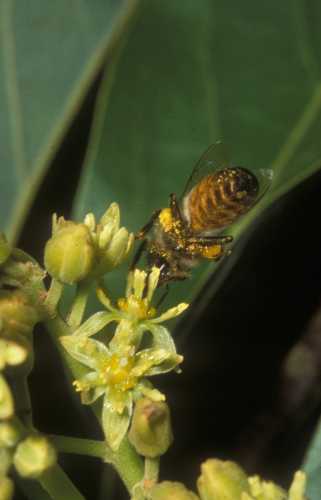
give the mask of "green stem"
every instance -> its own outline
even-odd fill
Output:
[[[144,480],[146,481],[149,487],[154,484],[158,481],[159,471],[160,457],[155,457],[157,458],[145,458]]]
[[[13,473],[14,480],[15,484],[18,488],[18,489],[22,491],[25,498],[29,500],[50,500],[51,498],[43,489],[37,481],[32,481],[29,479],[24,479],[20,477],[17,473]]]
[[[58,464],[56,464],[46,471],[38,478],[36,478],[33,482],[28,479],[26,481],[18,475],[17,479],[20,486],[28,498],[35,500],[43,500],[48,497],[45,494],[43,490],[47,492],[50,498],[54,500],[61,500],[65,499],[72,500],[85,500],[84,498]],[[14,422],[21,432],[21,437],[25,437],[29,435],[30,431],[30,427],[24,425],[19,418],[15,417]],[[30,432],[34,433],[34,428]]]
[[[27,380],[27,376],[21,375],[16,375],[8,378],[8,379],[12,393],[13,393],[15,402],[15,412],[16,416],[20,418],[24,425],[29,428],[32,428],[32,412],[30,395]]]
[[[69,479],[62,469],[57,465],[55,465],[43,474],[38,480],[43,488],[49,495],[53,500],[61,500],[65,499],[72,500],[85,500],[85,499]]]
[[[73,329],[77,328],[81,324],[87,303],[90,289],[90,284],[86,282],[87,283],[78,283],[77,288],[76,295],[70,310],[69,316],[67,321],[69,326]]]
[[[45,302],[45,305],[49,311],[52,316],[55,312],[62,294],[63,288],[63,284],[57,280],[53,278],[50,285]]]
[[[141,481],[143,477],[143,462],[129,442],[126,437],[122,442],[118,451],[114,453],[111,461],[109,462],[113,465],[123,481],[130,494],[135,485]]]
[[[54,445],[59,452],[66,453],[70,453],[74,454],[85,455],[105,459],[108,453],[108,449],[104,441],[100,441],[78,438],[71,437],[59,435],[48,435],[48,437]]]

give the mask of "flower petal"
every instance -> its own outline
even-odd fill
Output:
[[[137,300],[142,300],[144,289],[145,291],[147,273],[138,269],[134,269],[133,280],[133,293]]]
[[[168,353],[168,357],[162,362],[157,366],[154,366],[147,370],[145,373],[146,376],[152,376],[164,373],[166,373],[175,369],[182,362],[184,358],[180,355],[176,355]]]
[[[91,404],[97,400],[105,391],[105,386],[98,386],[95,384],[99,383],[99,373],[93,372],[87,373],[79,379],[75,380],[73,384],[75,387],[77,392],[81,392],[81,402],[87,405]]]
[[[146,331],[146,330],[151,332],[153,339],[153,347],[165,349],[165,350],[176,354],[176,349],[175,344],[170,333],[168,329],[162,325],[154,324],[150,321],[145,321],[140,327]]]
[[[96,288],[96,294],[99,301],[111,312],[117,314],[118,312],[118,310],[112,306],[112,303],[108,296],[106,292],[101,285]]]
[[[119,265],[125,256],[128,242],[129,234],[126,228],[122,227],[118,231],[112,239],[110,244],[107,248],[105,256],[106,261],[113,267],[115,267]]]
[[[149,274],[148,279],[147,301],[150,303],[153,295],[158,283],[160,274],[160,270],[158,267],[154,266]]]
[[[143,395],[147,397],[153,401],[157,402],[161,401],[165,401],[166,399],[165,395],[161,393],[161,392],[154,388],[150,382],[144,379],[142,379],[140,383],[136,385],[135,392],[139,394],[138,398],[140,398],[142,394]]]
[[[160,349],[150,348],[138,352],[135,357],[135,366],[131,369],[131,374],[136,377],[140,377],[151,371],[152,367],[157,366],[164,362],[172,354],[164,349]]]
[[[156,318],[152,320],[149,320],[155,323],[160,323],[166,321],[175,317],[183,313],[189,306],[190,305],[186,303],[182,303],[178,305],[172,308],[171,308]]]
[[[132,408],[133,404],[132,399],[132,395],[128,392],[123,394],[126,399],[124,409],[122,413],[118,413],[113,406],[113,402],[110,398],[110,394],[106,393],[103,404],[102,423],[103,428],[107,443],[113,451],[117,451],[118,448],[128,429],[132,413]]]
[[[102,358],[109,357],[109,350],[103,343],[89,338],[83,337],[80,338],[73,335],[70,335],[59,338],[64,347],[71,356],[78,361],[83,364],[93,369],[97,369],[101,362]]]
[[[80,337],[84,338],[91,336],[95,334],[104,328],[109,323],[117,320],[117,316],[113,313],[109,313],[105,311],[101,311],[94,314],[88,319],[78,328],[74,331],[72,335],[79,338]]]
[[[112,225],[113,228],[116,232],[119,228],[120,222],[120,214],[119,205],[116,203],[112,203],[108,208],[101,218],[99,222],[102,226],[108,225]]]
[[[87,213],[84,219],[84,223],[90,230],[90,231],[94,232],[95,228],[96,228],[96,224],[95,215],[92,213]]]

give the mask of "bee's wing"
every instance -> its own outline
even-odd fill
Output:
[[[228,151],[225,145],[221,142],[216,142],[210,146],[203,154],[196,164],[189,178],[188,179],[183,192],[179,199],[182,200],[202,178],[216,170],[220,170],[230,166],[230,163]]]

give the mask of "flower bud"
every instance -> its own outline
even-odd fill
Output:
[[[11,247],[7,241],[5,235],[2,233],[0,233],[0,265],[4,264],[10,255],[12,250]]]
[[[250,489],[246,474],[236,463],[229,461],[223,461],[215,459],[210,459],[201,464],[201,474],[197,481],[197,485],[201,500],[241,500],[243,491],[245,493],[250,493]]]
[[[112,203],[101,218],[97,226],[96,231],[97,240],[99,251],[99,262],[96,270],[95,271],[98,276],[106,273],[118,266],[126,259],[133,246],[134,240],[134,235],[129,233],[126,228],[120,226],[120,213],[118,203]]]
[[[163,454],[167,451],[173,440],[170,418],[170,412],[167,404],[161,401],[155,402],[147,398],[142,398],[136,403],[131,426],[128,437],[138,453],[146,457],[154,458]]]
[[[51,276],[63,283],[70,284],[74,284],[79,282],[86,278],[90,273],[93,267],[95,259],[95,246],[89,228],[84,224],[78,224],[67,221],[58,222],[57,227],[53,235],[46,244],[44,258],[45,266]]]
[[[4,377],[0,374],[0,420],[9,418],[13,416],[14,412],[14,404],[12,395],[9,387]]]
[[[293,481],[289,490],[289,500],[307,500],[307,497],[305,496],[306,480],[307,479],[305,473],[301,471],[297,471],[294,476],[294,477]]]
[[[248,483],[249,481],[251,495],[257,500],[286,500],[288,497],[286,491],[274,483],[270,481],[266,481],[262,480],[259,476],[248,477]]]
[[[22,338],[19,339],[19,341],[4,338],[0,338],[0,370],[4,369],[6,365],[14,366],[18,365],[22,363],[27,359],[28,353],[31,349],[30,345]]]
[[[0,422],[0,447],[9,448],[13,447],[16,445],[20,438],[20,433],[18,427],[13,422],[3,421],[4,422]]]
[[[23,334],[23,335],[31,333],[35,325],[40,320],[39,312],[35,306],[31,304],[27,296],[21,291],[8,291],[0,290],[0,318],[1,328],[5,333],[8,336],[19,334]]]
[[[57,457],[56,451],[46,438],[38,435],[39,436],[30,436],[19,444],[14,455],[14,465],[18,472],[22,477],[35,478],[39,477],[39,476],[56,463]]]
[[[150,496],[151,500],[198,500],[199,498],[195,493],[187,489],[182,483],[168,481],[164,481],[157,484],[152,488],[150,492]]]
[[[9,478],[4,476],[0,478],[0,500],[10,500],[13,498],[14,488],[13,481]]]

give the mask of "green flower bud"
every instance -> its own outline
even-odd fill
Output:
[[[4,422],[0,422],[0,447],[9,448],[13,447],[16,445],[20,438],[20,434],[17,424],[16,426],[13,422],[3,421]]]
[[[63,283],[68,284],[75,284],[85,279],[90,273],[94,265],[95,259],[95,246],[89,228],[84,224],[79,224],[59,219],[56,230],[53,235],[46,244],[44,258],[45,266],[51,276]]]
[[[7,241],[5,235],[2,233],[0,233],[0,265],[4,264],[10,255],[12,250],[11,247]]]
[[[14,404],[12,395],[9,387],[5,379],[1,374],[0,376],[0,419],[6,419],[12,417],[14,413]]]
[[[289,490],[289,500],[307,500],[307,498],[304,493],[305,493],[306,483],[306,474],[302,471],[297,471],[294,476],[294,477],[293,481]]]
[[[250,489],[246,474],[236,463],[229,461],[223,461],[215,459],[210,459],[201,464],[201,474],[197,482],[198,490],[202,500],[241,500],[243,492],[250,493]]]
[[[138,453],[146,457],[154,458],[163,454],[167,451],[173,440],[170,418],[170,412],[167,404],[163,402],[155,402],[147,398],[143,398],[138,400],[135,406],[132,422],[128,437]]]
[[[157,484],[152,488],[150,492],[150,496],[151,500],[199,500],[199,497],[195,493],[191,491],[186,489],[186,487],[181,483],[168,481],[164,481]]]
[[[39,477],[39,476],[56,463],[57,457],[56,451],[46,438],[42,436],[30,436],[19,444],[14,455],[14,465],[18,472],[22,477],[35,478]]]
[[[95,229],[94,233],[96,238],[98,249],[99,261],[97,267],[95,270],[95,275],[100,276],[120,265],[127,257],[133,247],[134,239],[134,235],[129,233],[126,228],[120,226],[120,213],[118,203],[112,203],[101,218]],[[93,225],[88,221],[89,224]]]
[[[23,292],[19,290],[11,292],[0,290],[0,315],[1,331],[3,330],[7,336],[18,334],[27,334],[31,333],[36,323],[39,321],[40,317],[39,312],[35,306],[31,304],[27,296]]]
[[[248,477],[248,481],[250,486],[250,491],[252,496],[256,500],[287,500],[288,496],[285,490],[284,490],[273,482],[267,481],[262,480],[259,476]]]
[[[14,488],[13,482],[10,478],[6,477],[1,477],[0,480],[0,500],[10,500],[13,498]]]
[[[30,345],[21,338],[17,341],[9,339],[4,338],[0,338],[0,370],[4,369],[6,365],[14,366],[23,363],[27,359],[28,353],[31,349]]]

